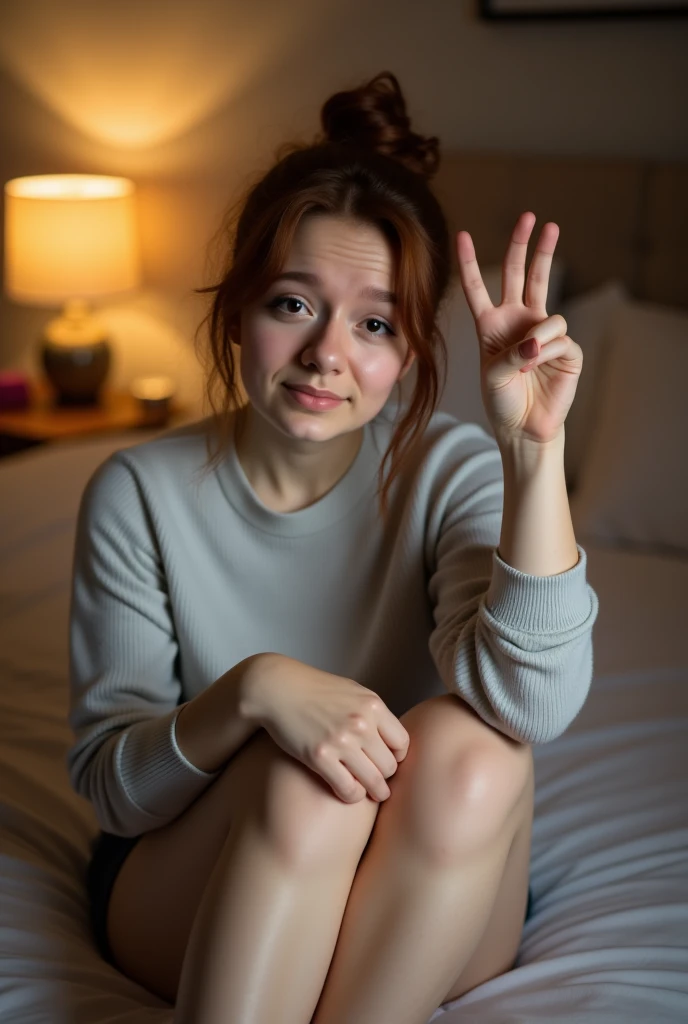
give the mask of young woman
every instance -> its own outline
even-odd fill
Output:
[[[101,952],[119,970],[173,1004],[176,1024],[424,1024],[435,1008],[514,966],[527,909],[534,780],[531,745],[562,735],[585,701],[592,677],[592,628],[599,608],[570,519],[563,467],[564,424],[582,367],[581,349],[544,305],[558,225],[543,226],[526,281],[524,256],[536,217],[520,215],[505,256],[502,303],[494,308],[483,285],[470,234],[457,234],[458,265],[481,347],[481,394],[496,436],[435,410],[441,388],[436,365],[447,355],[436,318],[450,275],[451,248],[444,216],[427,182],[438,166],[438,141],[411,131],[398,81],[386,72],[354,91],[335,94],[322,108],[323,137],[283,153],[241,206],[224,272],[210,310],[208,395],[213,415],[113,454],[96,470],[82,497],[75,546],[70,635],[73,746],[67,759],[73,786],[93,803],[101,830],[87,874],[92,923]],[[415,363],[412,399],[393,408],[392,393]],[[241,409],[234,344],[248,401]]]

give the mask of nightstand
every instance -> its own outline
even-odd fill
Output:
[[[87,407],[63,407],[54,405],[54,393],[47,382],[33,379],[30,383],[32,402],[28,408],[0,410],[0,458],[38,445],[103,433],[137,430],[166,429],[183,416],[185,409],[172,401],[168,418],[164,422],[147,417],[135,398],[125,391],[103,388],[100,405]]]

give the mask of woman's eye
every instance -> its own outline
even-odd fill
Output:
[[[373,324],[377,324],[382,326],[388,331],[390,335],[394,335],[395,331],[392,331],[391,327],[383,321],[377,318],[368,318],[366,322],[367,325]],[[378,334],[378,332],[376,331],[370,333]]]
[[[283,303],[288,302],[296,303],[302,306],[305,304],[301,300],[293,296],[279,296],[269,303],[270,308],[279,308]],[[287,312],[297,312],[299,311],[289,310]]]
[[[286,303],[294,303],[302,307],[306,304],[297,297],[288,295],[281,295],[272,300],[269,304],[269,308],[279,308]],[[366,326],[373,324],[378,325],[378,329],[367,330],[373,336],[383,336],[379,330],[380,326],[386,329],[392,337],[395,333],[389,325],[384,321],[378,318],[369,317],[365,321]],[[282,311],[296,315],[301,311],[300,310],[286,309]]]

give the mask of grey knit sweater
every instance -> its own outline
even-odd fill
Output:
[[[495,729],[531,745],[551,741],[565,731],[584,705],[593,674],[592,628],[598,613],[598,598],[586,579],[586,552],[578,545],[578,565],[561,574],[539,578],[514,569],[497,555],[503,508],[503,466],[496,442],[480,427],[436,411],[419,448],[392,486],[389,524],[383,529],[375,491],[378,469],[394,427],[386,407],[365,429],[363,444],[353,464],[333,489],[310,507],[287,514],[269,510],[252,490],[231,444],[220,467],[199,483],[208,418],[113,453],[91,476],[81,500],[75,544],[70,614],[70,722],[75,738],[66,760],[73,788],[92,802],[102,830],[129,837],[163,826],[183,812],[219,774],[202,772],[185,758],[175,740],[178,709],[238,662],[259,651],[277,652],[354,680],[377,693],[397,718],[423,699],[449,691],[457,694]]]

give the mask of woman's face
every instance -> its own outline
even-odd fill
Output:
[[[257,303],[241,311],[241,373],[244,386],[253,408],[286,436],[320,442],[360,428],[381,410],[395,385],[411,367],[414,356],[401,332],[392,295],[378,294],[393,292],[393,251],[381,231],[372,225],[332,216],[309,214],[301,220],[282,273]],[[306,385],[333,393],[343,400],[323,411],[300,404],[286,385]]]

